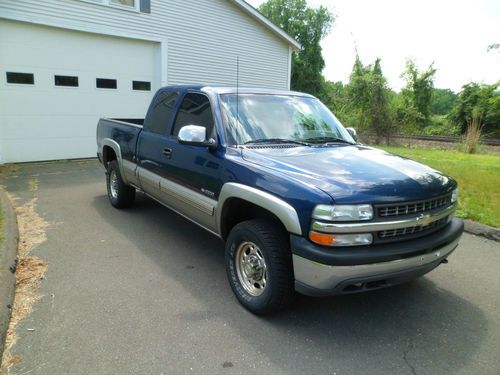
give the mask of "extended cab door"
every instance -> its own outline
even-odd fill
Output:
[[[166,145],[168,135],[167,134],[170,129],[176,106],[179,96],[179,92],[175,90],[163,90],[157,94],[153,100],[145,120],[143,131],[140,134],[137,146],[137,159],[139,179],[142,189],[147,193],[155,198],[159,199],[160,185],[160,179],[163,173],[163,166],[165,157],[164,152]]]
[[[173,122],[166,136],[161,136],[157,143],[151,146],[158,150],[157,158],[149,170],[157,174],[159,178],[159,191],[156,197],[162,202],[192,220],[212,231],[216,231],[215,208],[217,203],[216,199],[221,188],[221,160],[218,153],[205,147],[183,145],[178,142],[177,136],[181,127],[187,125],[195,125],[207,127],[207,137],[217,138],[214,118],[210,101],[206,95],[196,92],[185,92],[177,106],[177,111],[172,118]],[[141,153],[145,146],[141,143]],[[144,156],[149,153],[145,149]]]

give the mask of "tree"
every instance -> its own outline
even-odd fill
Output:
[[[436,71],[432,64],[424,71],[419,71],[413,60],[408,59],[406,65],[406,69],[402,76],[402,77],[406,82],[406,86],[403,88],[401,93],[403,98],[404,105],[410,109],[410,111],[416,111],[418,115],[415,119],[421,131],[429,123],[431,112],[434,78]]]
[[[459,94],[454,107],[448,117],[455,124],[460,126],[462,134],[466,132],[468,124],[471,122],[474,111],[478,111],[482,115],[483,129],[484,133],[498,137],[500,134],[500,92],[499,90],[500,82],[490,85],[486,85],[472,82],[463,86],[462,90]]]
[[[431,111],[433,114],[440,115],[446,115],[450,113],[457,99],[457,95],[449,89],[442,89],[434,88],[432,98]]]
[[[387,81],[382,72],[381,65],[381,59],[377,58],[371,71],[369,83],[370,127],[376,132],[376,142],[380,143],[382,137],[388,142],[393,130],[389,106],[389,89],[387,83]]]
[[[357,119],[357,125],[362,129],[368,129],[374,131],[376,136],[376,143],[380,143],[383,138],[388,143],[390,136],[394,130],[393,125],[392,116],[390,108],[391,92],[387,85],[387,81],[382,72],[381,63],[381,59],[378,57],[373,65],[364,66],[357,54],[347,89],[347,95],[351,108]]]
[[[325,64],[322,54],[322,49],[319,42],[329,33],[335,17],[330,13],[326,7],[321,6],[315,9],[308,6],[306,0],[268,0],[259,7],[260,12],[278,26],[301,43],[302,47],[300,51],[293,53],[292,61],[291,84],[291,89],[309,93],[323,99],[325,98],[325,80],[322,74]]]

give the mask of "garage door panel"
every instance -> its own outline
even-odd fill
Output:
[[[67,138],[51,138],[49,148],[47,143],[41,143],[38,139],[11,140],[3,146],[4,155],[8,155],[10,159],[1,159],[2,162],[14,163],[18,162],[33,161],[59,160],[68,158],[68,154],[72,154],[71,158],[85,158],[90,157],[89,150],[93,148],[94,152],[92,156],[96,155],[95,137],[85,137],[77,138],[73,137]],[[39,154],[41,149],[43,149],[43,155]]]
[[[59,158],[95,157],[95,137],[97,121],[102,117],[143,118],[160,80],[157,75],[159,71],[160,51],[159,43],[107,36],[4,20],[0,20],[0,162],[51,160]],[[34,73],[34,85],[7,84],[6,72]],[[78,87],[59,87],[54,84],[54,75],[78,76]],[[96,78],[117,79],[117,89],[96,88]],[[131,84],[135,80],[151,82],[151,91],[134,91]]]
[[[14,116],[3,118],[0,123],[2,127],[2,136],[4,140],[38,139],[49,139],[61,137],[70,138],[74,136],[75,138],[89,136],[88,128],[85,124],[94,123],[94,134],[99,116],[85,116]],[[47,132],[47,124],[50,124],[51,131]]]
[[[26,96],[26,91],[22,90],[12,91],[4,95],[0,95],[1,110],[2,116],[14,116],[21,115],[42,116],[46,115],[57,116],[83,116],[91,114],[100,117],[144,117],[144,116],[149,105],[152,94],[135,95],[129,92],[124,93],[118,92],[105,92],[104,90],[94,89],[90,92],[82,92],[77,90],[58,88],[51,90],[33,90]],[[21,102],[24,108],[21,113],[19,108]]]

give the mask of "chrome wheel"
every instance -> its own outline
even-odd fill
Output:
[[[239,246],[236,252],[236,269],[239,280],[241,284],[248,293],[253,296],[259,296],[264,292],[267,281],[267,266],[262,252],[258,246],[252,242],[242,242]]]
[[[111,195],[114,199],[118,198],[118,177],[115,170],[111,170],[109,178],[110,190]]]

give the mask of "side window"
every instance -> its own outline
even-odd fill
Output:
[[[195,125],[202,126],[207,128],[207,137],[214,137],[214,121],[209,100],[205,95],[200,94],[188,93],[184,98],[180,108],[174,125],[172,135],[177,136],[181,128],[186,125]]]
[[[159,134],[165,134],[169,119],[175,107],[175,103],[177,102],[178,93],[174,92],[161,92],[150,115],[148,131]]]

